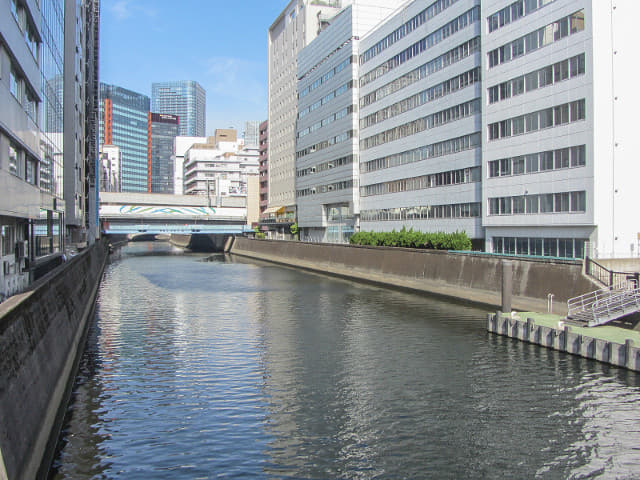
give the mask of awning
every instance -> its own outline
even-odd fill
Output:
[[[283,206],[277,206],[275,207],[269,207],[262,213],[265,214],[280,214],[284,213],[285,209],[285,207]]]

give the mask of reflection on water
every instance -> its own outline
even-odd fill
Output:
[[[483,311],[422,296],[382,289],[278,267],[241,262],[224,256],[174,255],[170,247],[159,244],[135,244],[123,250],[122,258],[109,266],[100,292],[95,324],[90,334],[51,478],[208,478],[212,477],[346,479],[397,478],[637,478],[640,474],[640,425],[638,375],[485,333]]]

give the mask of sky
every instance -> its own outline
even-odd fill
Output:
[[[102,82],[116,85],[151,96],[151,83],[174,80],[196,80],[206,89],[207,112],[206,125],[207,135],[212,135],[216,128],[236,128],[240,135],[244,129],[244,122],[250,120],[262,121],[267,119],[267,31],[289,0],[239,0],[235,1],[205,0],[102,0],[101,5],[101,23],[100,78]]]

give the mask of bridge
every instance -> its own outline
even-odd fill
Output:
[[[173,234],[177,235],[210,234],[222,235],[241,234],[252,230],[247,220],[247,196],[217,198],[217,204],[211,204],[213,199],[205,196],[138,193],[100,192],[99,210],[102,232],[106,234]]]

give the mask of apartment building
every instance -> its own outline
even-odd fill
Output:
[[[480,0],[438,0],[430,3],[412,2],[361,40],[359,60],[360,229],[365,230],[388,231],[405,227],[423,231],[466,231],[477,247],[483,246],[484,234],[482,226],[482,184],[481,115],[482,105],[480,37],[481,33]]]
[[[358,112],[358,53],[360,37],[390,15],[405,0],[367,0],[356,2],[340,11],[335,17],[327,20],[329,24],[298,56],[297,64],[298,68],[297,77],[298,103],[296,129],[296,194],[297,216],[301,239],[311,241],[346,242],[357,227],[359,213]]]

